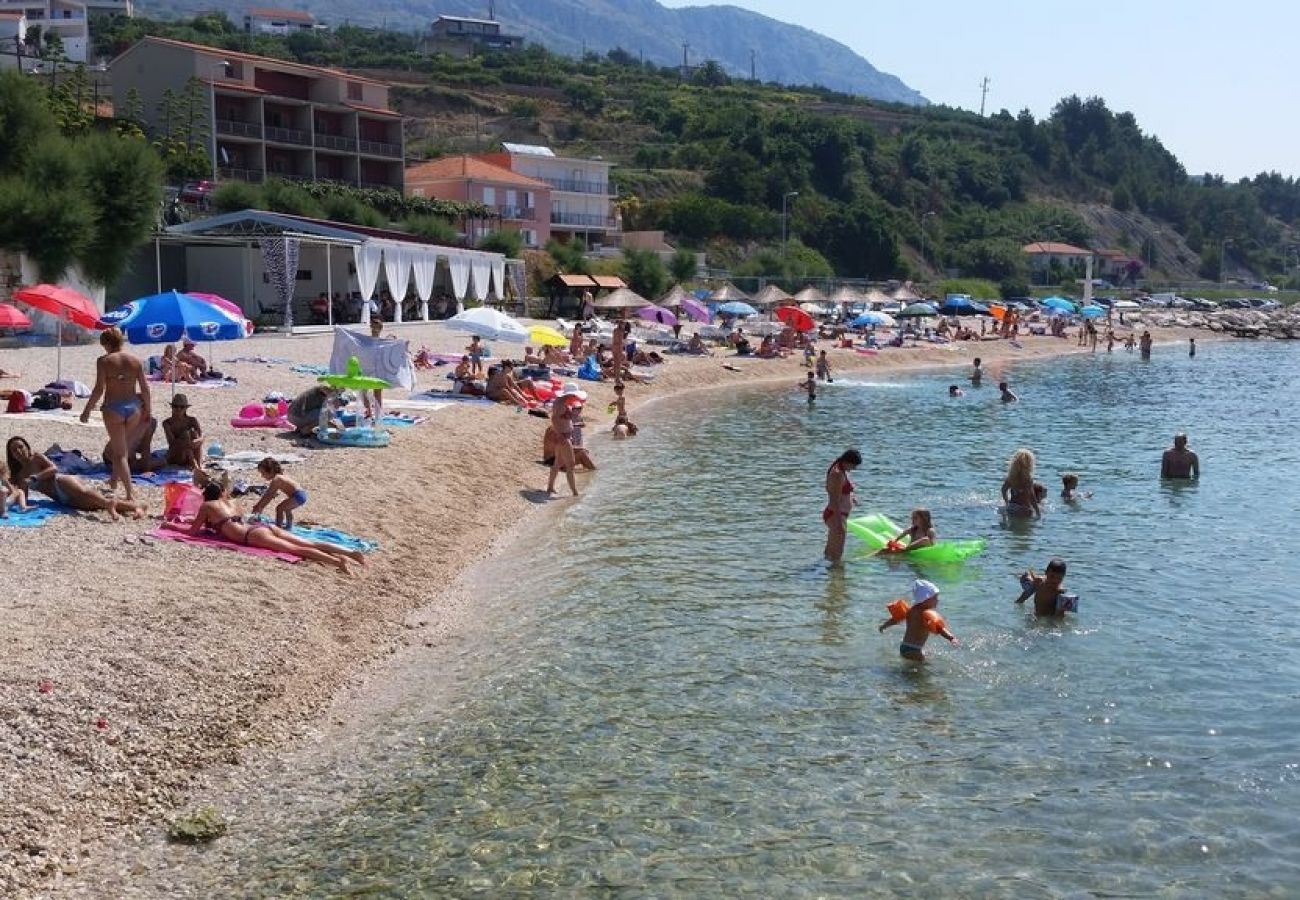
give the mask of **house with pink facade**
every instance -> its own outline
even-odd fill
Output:
[[[448,156],[407,167],[405,179],[407,195],[481,204],[491,209],[500,220],[500,228],[520,232],[526,247],[543,247],[551,238],[551,187],[547,182],[517,173],[509,169],[471,156]],[[498,227],[493,222],[477,221],[471,224],[471,239],[476,241]]]

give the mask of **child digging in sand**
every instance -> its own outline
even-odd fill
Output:
[[[294,522],[293,511],[307,503],[308,496],[298,483],[284,475],[282,465],[272,457],[265,457],[258,465],[258,471],[268,482],[267,488],[252,510],[255,517],[281,493],[285,498],[276,507],[276,525],[281,528],[292,529]]]
[[[905,632],[899,648],[900,655],[906,659],[919,662],[924,660],[923,648],[931,633],[938,634],[954,645],[958,642],[936,610],[939,600],[938,588],[931,582],[917,579],[912,586],[912,603],[909,608],[905,599],[894,600],[888,607],[891,617],[879,626],[880,633],[899,622],[906,622]]]

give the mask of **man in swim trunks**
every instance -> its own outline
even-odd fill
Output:
[[[1150,359],[1151,355],[1153,340],[1148,330],[1144,330],[1141,336],[1139,344],[1140,348],[1140,356],[1144,359]]]
[[[1179,433],[1174,436],[1173,447],[1165,451],[1162,457],[1161,478],[1199,480],[1199,460],[1197,454],[1187,448],[1188,439],[1186,433]]]
[[[189,365],[191,370],[195,377],[201,379],[206,377],[208,368],[207,361],[195,351],[196,346],[195,342],[187,337],[182,340],[182,348],[176,357],[178,361]]]

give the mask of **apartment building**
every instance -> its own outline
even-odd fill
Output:
[[[243,22],[245,32],[255,34],[287,35],[297,31],[313,31],[317,26],[317,18],[308,11],[274,8],[249,8],[246,13]]]
[[[602,160],[559,157],[549,147],[508,143],[503,143],[501,152],[481,155],[482,160],[548,184],[551,190],[550,227],[551,235],[562,241],[578,240],[588,247],[605,244],[607,236],[619,230],[619,224],[614,214],[613,195],[609,177],[611,164]]]
[[[502,229],[519,231],[527,247],[543,247],[551,237],[551,188],[546,182],[516,173],[507,168],[470,156],[462,155],[442,158],[413,165],[406,170],[405,180],[407,195],[484,205],[494,212]],[[478,222],[470,225],[470,238],[477,240],[497,227],[497,222]]]
[[[474,49],[513,51],[523,49],[526,39],[521,35],[504,32],[500,23],[494,20],[490,20],[451,16],[439,16],[431,25],[428,48],[433,52],[446,52],[456,55],[462,55]]]
[[[76,0],[0,0],[0,14],[20,14],[24,20],[24,38],[28,28],[35,27],[40,29],[43,45],[47,42],[47,34],[57,34],[62,44],[64,56],[67,60],[77,63],[88,62],[89,37],[87,4]],[[17,49],[13,45],[3,48],[8,53],[15,53]]]
[[[210,141],[219,177],[256,181],[277,177],[300,181],[333,180],[359,186],[404,190],[404,140],[401,115],[388,108],[388,84],[339,71],[151,36],[142,39],[110,63],[115,104],[121,108],[132,89],[139,93],[147,126],[158,128],[164,90],[180,93],[192,77],[208,86],[209,120],[215,125]]]

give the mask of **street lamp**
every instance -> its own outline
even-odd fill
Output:
[[[211,178],[215,185],[218,178],[218,150],[216,97],[215,90],[217,69],[220,68],[223,76],[228,74],[231,64],[228,60],[211,61],[211,70],[209,79],[210,95],[211,129]]]
[[[799,191],[792,191],[784,194],[782,200],[782,260],[784,261],[786,254],[786,248],[788,228],[788,201],[792,198],[799,196]]]

